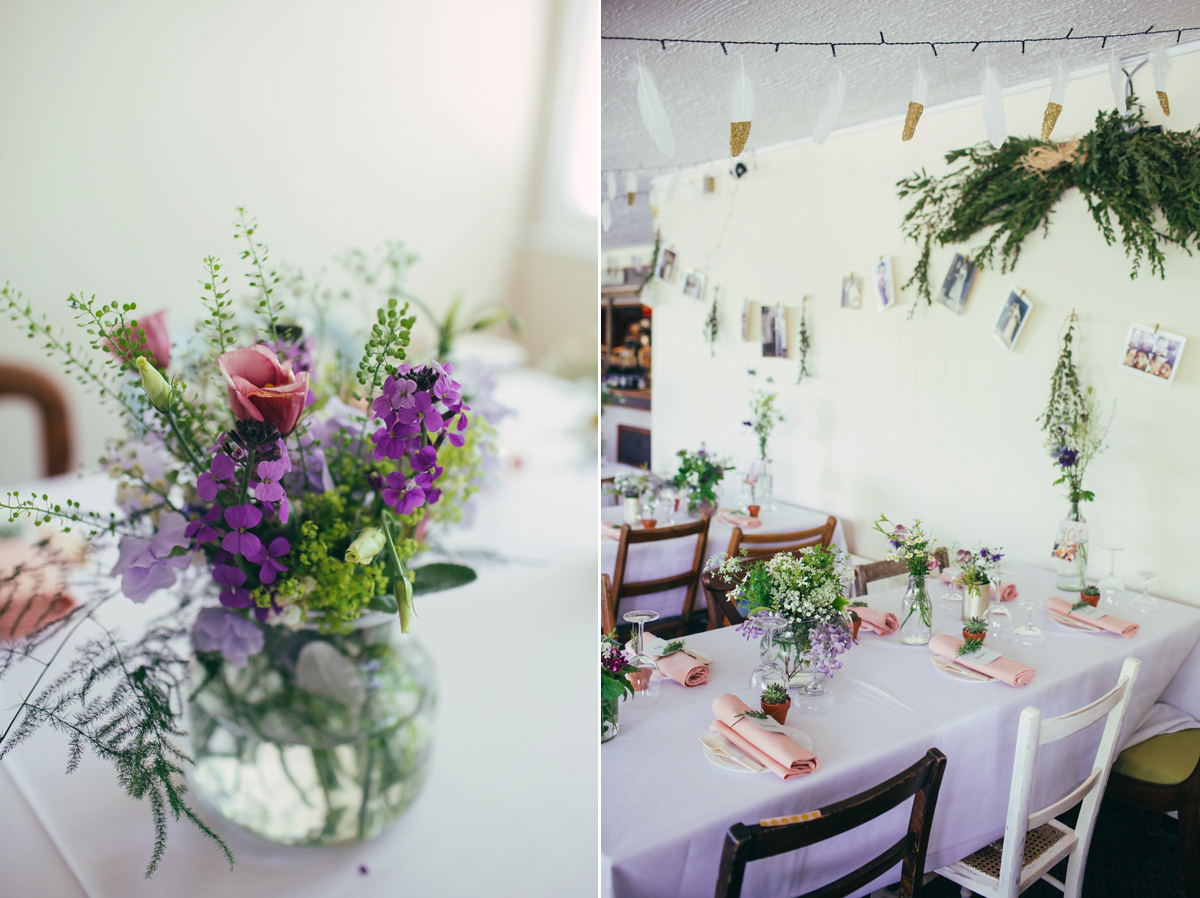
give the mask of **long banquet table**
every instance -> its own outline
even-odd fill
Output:
[[[935,745],[947,755],[948,763],[936,811],[926,869],[931,870],[961,858],[1002,835],[1019,713],[1032,704],[1049,716],[1078,708],[1114,686],[1123,660],[1130,656],[1143,660],[1122,737],[1126,740],[1163,690],[1184,691],[1171,678],[1197,667],[1200,609],[1164,601],[1154,616],[1124,615],[1142,625],[1134,638],[1067,630],[1051,623],[1040,603],[1033,616],[1048,640],[1041,649],[996,646],[1004,655],[1037,668],[1034,683],[1018,689],[999,682],[951,680],[933,668],[928,648],[903,645],[896,634],[886,637],[866,633],[842,658],[844,666],[829,683],[838,703],[827,715],[789,714],[787,722],[810,735],[820,764],[816,773],[784,781],[769,773],[749,774],[718,768],[705,759],[698,737],[709,729],[713,698],[731,692],[755,707],[747,681],[758,660],[757,646],[730,627],[687,637],[688,644],[713,659],[709,683],[689,689],[665,680],[658,706],[635,713],[622,704],[619,735],[601,748],[601,837],[603,894],[624,898],[707,895],[714,886],[725,832],[734,823],[804,812],[846,798],[904,769]],[[840,876],[890,845],[905,830],[908,803],[881,818],[819,846],[748,865],[745,893],[766,898],[807,892]],[[1091,766],[1101,727],[1094,726],[1077,737],[1044,747],[1039,759],[1034,800],[1039,807],[1056,800],[1084,779]],[[1008,580],[1041,600],[1055,593],[1053,573],[1021,565]],[[938,605],[943,586],[934,587],[934,633],[958,631],[959,615]],[[872,607],[898,612],[902,589],[870,596]],[[863,895],[899,878],[898,868],[856,894]],[[1006,602],[1018,623],[1024,620],[1025,609]]]
[[[630,546],[627,573],[630,580],[639,580],[669,576],[689,569],[695,547],[694,538]],[[761,512],[762,526],[752,531],[756,535],[804,530],[824,525],[828,517],[827,513],[777,501],[777,510]],[[679,615],[685,591],[681,589],[638,598],[638,607],[657,611],[662,616]],[[727,549],[734,526],[714,514],[711,520],[704,555],[706,559]],[[612,577],[615,568],[618,541],[607,537],[601,537],[600,570]],[[608,523],[620,525],[624,522],[622,506],[601,507],[601,519]],[[849,552],[842,524],[838,520],[831,543],[844,552]],[[624,600],[618,610],[618,618],[634,607]],[[686,523],[696,519],[682,513],[675,523]],[[698,591],[696,601],[698,607],[704,600]]]

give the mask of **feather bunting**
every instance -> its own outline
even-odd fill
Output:
[[[637,63],[630,74],[630,78],[635,81],[637,101],[642,120],[649,135],[661,153],[668,158],[673,158],[676,147],[675,137],[653,75],[645,65]]]

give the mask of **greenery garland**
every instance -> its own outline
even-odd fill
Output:
[[[1153,272],[1165,278],[1163,244],[1179,246],[1191,255],[1192,245],[1200,247],[1200,129],[1176,133],[1148,127],[1142,109],[1131,96],[1127,118],[1114,111],[1097,114],[1095,127],[1074,146],[1049,144],[1035,138],[1010,138],[997,150],[986,144],[947,153],[947,164],[966,159],[964,165],[940,178],[923,170],[897,182],[899,197],[917,197],[904,219],[903,233],[921,247],[920,259],[904,288],[916,283],[920,296],[931,302],[929,267],[931,247],[963,243],[990,226],[996,228],[972,258],[982,268],[991,267],[998,251],[1004,273],[1015,267],[1024,239],[1039,226],[1048,232],[1050,212],[1068,188],[1078,187],[1108,245],[1116,242],[1113,217],[1121,230],[1121,242],[1133,265],[1130,278],[1136,278],[1144,256]],[[1044,160],[1038,170],[1030,170],[1031,152],[1058,163],[1050,167]]]
[[[715,358],[715,343],[718,337],[720,324],[718,298],[719,288],[714,288],[714,296],[705,324],[704,336],[710,347],[710,353],[711,357]]]
[[[808,357],[810,349],[811,340],[807,325],[807,313],[806,308],[807,296],[802,301],[798,338],[798,346],[799,364],[797,380],[797,384],[801,383],[806,376],[812,377],[808,367]]]

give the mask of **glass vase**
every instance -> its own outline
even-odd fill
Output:
[[[189,711],[194,766],[189,777],[194,789],[216,812],[237,826],[267,841],[292,845],[329,845],[365,840],[379,833],[411,804],[423,787],[432,744],[436,691],[432,662],[414,635],[401,633],[397,616],[369,612],[344,633],[321,633],[311,624],[297,630],[263,625],[264,649],[239,668],[210,653],[193,661],[193,683]]]
[[[831,710],[836,704],[836,698],[825,684],[827,672],[833,659],[827,659],[813,646],[810,631],[820,624],[816,621],[805,620],[792,622],[774,636],[774,651],[776,659],[784,671],[792,701],[792,708],[798,712],[818,714]],[[847,630],[845,644],[849,644],[849,634]]]
[[[601,743],[607,742],[614,738],[619,732],[619,725],[618,714],[619,698],[602,699],[600,709],[601,731]]]
[[[925,575],[914,575],[910,573],[906,592],[902,600],[900,635],[901,642],[912,645],[924,645],[929,643],[932,633],[932,605],[928,594]]]
[[[1087,522],[1080,512],[1078,502],[1072,502],[1070,510],[1060,526],[1059,542],[1055,549],[1056,563],[1056,585],[1059,590],[1077,592],[1083,589],[1086,584],[1086,571],[1088,551]]]

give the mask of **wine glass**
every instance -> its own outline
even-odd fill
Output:
[[[760,653],[760,664],[753,670],[749,685],[757,697],[767,686],[777,684],[787,688],[787,680],[785,671],[775,658],[772,642],[774,634],[787,626],[787,619],[770,611],[760,611],[750,616],[751,625],[765,635],[765,650]]]
[[[630,673],[629,678],[633,691],[632,696],[626,695],[626,700],[632,708],[642,709],[653,707],[658,703],[660,678],[659,670],[654,658],[643,652],[645,623],[658,619],[658,612],[651,610],[634,610],[624,614],[624,619],[637,625],[632,635],[632,656],[629,660],[630,665],[637,668],[636,672]]]
[[[1140,570],[1136,572],[1138,577],[1143,578],[1145,582],[1142,593],[1131,602],[1131,607],[1138,612],[1144,614],[1151,614],[1158,610],[1160,605],[1159,601],[1149,595],[1150,583],[1157,576],[1156,572],[1149,570]]]
[[[1036,595],[1030,590],[1024,590],[1018,597],[1018,603],[1027,609],[1027,620],[1022,626],[1013,631],[1012,638],[1016,644],[1033,648],[1038,648],[1046,645],[1046,639],[1043,633],[1033,622],[1033,611],[1038,602]]]
[[[1011,613],[1000,601],[1002,589],[1002,579],[1006,571],[998,570],[993,570],[992,579],[992,590],[990,591],[989,606],[985,616],[988,623],[988,639],[995,644],[1005,644],[1009,642],[1014,622]]]
[[[1117,596],[1126,589],[1123,582],[1115,573],[1115,562],[1116,554],[1124,549],[1122,545],[1112,543],[1101,546],[1110,553],[1110,565],[1109,572],[1097,583],[1101,593],[1101,603],[1107,610],[1118,610],[1124,604],[1123,599],[1119,602]]]
[[[657,516],[664,525],[671,526],[676,523],[675,513],[678,503],[676,491],[671,485],[663,487],[659,492],[657,506]]]

